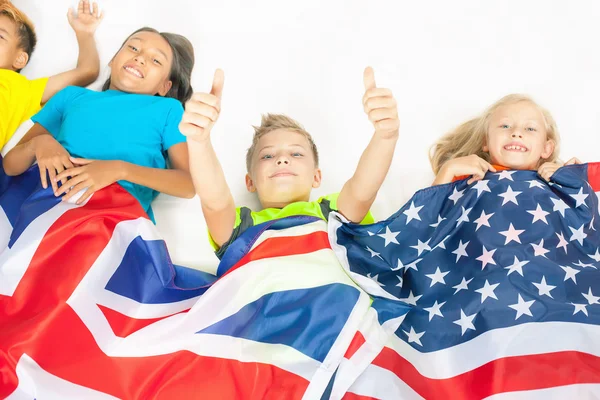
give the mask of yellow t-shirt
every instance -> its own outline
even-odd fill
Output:
[[[41,102],[48,78],[43,78],[34,80],[30,80],[18,73],[11,70],[0,69],[0,150],[7,143],[21,124],[29,119],[41,109]]]
[[[297,215],[308,216],[313,216],[327,221],[331,211],[337,211],[337,200],[340,193],[334,193],[320,198],[316,201],[306,202],[298,202],[292,203],[281,209],[275,208],[270,208],[255,212],[246,207],[238,207],[236,210],[236,219],[232,236],[220,249],[209,234],[209,239],[212,246],[215,250],[217,256],[221,259],[230,244],[238,238],[244,231],[253,226],[269,221]],[[360,224],[373,224],[375,221],[370,211]]]

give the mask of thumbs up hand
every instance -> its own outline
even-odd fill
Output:
[[[203,141],[209,139],[210,133],[220,114],[222,93],[224,84],[224,73],[221,69],[217,69],[214,75],[212,87],[210,93],[195,93],[190,100],[186,102],[185,109],[179,128],[182,134],[188,137],[188,140]]]
[[[391,138],[398,135],[400,122],[398,117],[397,104],[390,90],[383,88],[378,88],[375,81],[374,72],[371,67],[367,67],[364,72],[364,79],[365,93],[363,97],[363,104],[365,112],[374,126],[376,134],[384,138]]]

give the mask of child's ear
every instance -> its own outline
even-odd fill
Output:
[[[312,188],[316,188],[320,187],[322,179],[322,175],[321,170],[317,168],[314,172]]]
[[[27,53],[23,51],[20,51],[13,63],[13,68],[18,71],[19,70],[23,69],[27,64],[29,59],[29,57]]]
[[[544,148],[541,154],[541,158],[546,159],[550,157],[553,153],[555,149],[555,142],[552,140],[547,140],[545,144],[544,143]]]
[[[247,190],[252,193],[253,193],[256,191],[256,187],[255,187],[252,179],[250,175],[248,174],[246,174],[245,178]]]
[[[159,90],[158,94],[163,97],[171,90],[172,86],[172,81],[169,80],[164,82]]]

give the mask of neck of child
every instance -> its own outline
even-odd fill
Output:
[[[308,197],[304,198],[300,198],[292,200],[284,201],[261,201],[262,210],[263,209],[273,208],[280,209],[284,208],[289,205],[298,202],[305,202],[310,201]]]

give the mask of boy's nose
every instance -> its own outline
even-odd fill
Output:
[[[511,135],[514,138],[522,138],[522,133],[519,131],[513,131]]]
[[[145,65],[145,59],[143,58],[144,57],[139,55],[134,58],[135,61],[140,63],[141,65]]]
[[[285,164],[289,164],[289,161],[288,160],[284,158],[281,158],[277,160],[277,165]]]

